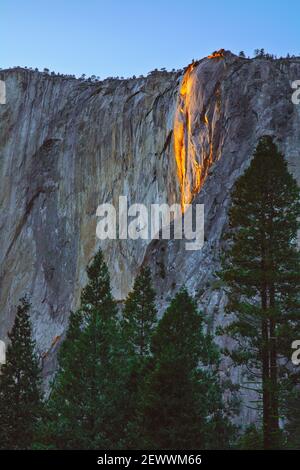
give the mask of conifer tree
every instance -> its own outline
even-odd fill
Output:
[[[156,320],[155,293],[152,285],[150,268],[146,267],[142,267],[139,274],[136,278],[132,292],[130,292],[126,300],[123,317],[123,329],[128,344],[132,351],[137,354],[140,358],[149,356],[150,350],[151,337],[155,326]]]
[[[300,399],[300,391],[299,387],[294,387],[289,394],[286,401],[286,411],[285,415],[286,419],[286,424],[285,428],[286,434],[286,447],[289,449],[294,449],[300,450],[300,405],[299,407]]]
[[[143,418],[138,414],[137,409],[138,400],[140,390],[150,363],[151,353],[150,348],[152,335],[156,325],[156,319],[157,313],[155,305],[155,293],[152,285],[150,268],[142,267],[138,275],[135,280],[132,292],[130,292],[126,300],[124,308],[122,326],[124,344],[126,345],[127,357],[127,393],[128,397],[126,407],[127,414],[126,421],[126,429],[123,440],[123,445],[128,448],[139,448]]]
[[[159,323],[152,342],[153,362],[152,369],[147,376],[140,400],[140,411],[144,421],[143,447],[157,449],[196,449],[213,447],[218,448],[226,447],[228,443],[228,434],[230,427],[222,401],[222,388],[218,378],[218,368],[219,354],[209,335],[203,335],[203,323],[195,304],[184,288],[174,298]]]
[[[103,449],[116,447],[120,438],[124,392],[122,380],[122,372],[124,368],[116,304],[111,295],[109,274],[100,249],[87,269],[88,282],[81,295],[81,305],[79,310],[71,315],[68,332],[59,354],[59,369],[54,382],[48,405],[48,419],[43,434],[47,445],[54,448],[71,449]]]
[[[236,184],[232,196],[232,205],[229,216],[230,224],[228,235],[229,244],[223,263],[223,270],[221,276],[225,282],[229,300],[227,311],[235,317],[222,332],[232,337],[235,341],[236,347],[231,351],[225,351],[237,365],[244,366],[247,371],[247,387],[256,391],[259,395],[256,406],[262,410],[263,419],[264,449],[275,448],[280,444],[279,420],[282,398],[282,394],[286,394],[291,374],[291,342],[297,338],[300,326],[300,308],[299,301],[300,279],[300,256],[297,250],[297,231],[299,227],[298,219],[300,215],[299,189],[295,180],[288,171],[287,163],[270,137],[265,136],[260,139],[249,168]]]
[[[243,433],[239,438],[237,444],[237,449],[244,450],[263,450],[263,436],[261,430],[256,428],[256,426],[252,424],[245,429]]]
[[[14,324],[12,330],[8,335],[9,341],[6,354],[6,363],[1,367],[0,384],[0,448],[5,449],[30,449],[34,440],[35,429],[42,413],[42,407],[40,381],[40,370],[37,357],[35,353],[35,343],[32,338],[29,313],[30,307],[28,300],[24,297],[20,301],[18,306]]]

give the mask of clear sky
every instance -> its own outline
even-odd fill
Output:
[[[224,48],[236,53],[243,49],[247,54],[252,56],[254,48],[264,48],[269,52],[279,55],[300,54],[300,0],[123,0],[0,0],[0,67],[4,68],[17,65],[42,68],[46,67],[57,72],[93,75],[98,75],[102,78],[109,76],[126,76],[145,74],[152,69],[164,67],[168,69],[184,67],[193,59],[198,59],[217,49]]]

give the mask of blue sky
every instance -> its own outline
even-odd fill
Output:
[[[264,48],[269,52],[284,56],[287,52],[300,55],[300,0],[222,0],[122,0],[0,0],[0,42],[1,46],[0,67],[4,68],[17,65],[42,68],[46,67],[57,72],[93,75],[98,75],[102,78],[109,76],[126,76],[145,74],[154,68],[180,68],[186,65],[193,59],[201,58],[216,49],[224,48],[236,53],[243,49],[247,55],[252,55],[255,48]]]

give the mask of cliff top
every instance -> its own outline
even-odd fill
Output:
[[[173,69],[169,71],[164,68],[151,70],[147,75],[143,75],[128,77],[114,77],[110,76],[102,79],[98,76],[92,74],[89,78],[83,73],[79,78],[72,74],[57,73],[46,68],[42,72],[38,68],[15,66],[10,68],[2,69],[0,67],[0,73],[13,73],[17,72],[35,74],[45,77],[51,77],[64,80],[75,80],[79,82],[96,83],[101,83],[109,81],[129,81],[148,78],[150,76],[156,76],[160,77],[165,76],[179,76],[192,64],[190,64],[181,69]],[[238,56],[227,50],[222,49],[212,52],[211,54],[198,60],[193,60],[191,63],[197,64],[207,59],[215,60],[232,58],[247,61],[272,61],[277,63],[300,62],[300,56],[292,56],[288,55],[285,57],[279,57],[266,53],[262,50],[258,51],[256,56],[252,58],[244,56],[242,52]]]

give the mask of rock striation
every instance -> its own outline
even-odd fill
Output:
[[[31,298],[34,333],[43,362],[46,381],[53,374],[57,349],[65,332],[70,310],[77,307],[81,288],[85,282],[85,268],[98,246],[102,246],[110,270],[114,296],[120,301],[126,297],[141,263],[148,263],[152,270],[158,294],[158,306],[161,313],[170,298],[181,285],[185,284],[207,316],[211,328],[224,321],[225,295],[215,276],[222,248],[222,236],[227,224],[227,214],[232,186],[248,165],[259,137],[265,134],[272,134],[287,159],[291,170],[300,183],[300,106],[292,103],[292,82],[300,78],[300,59],[269,60],[262,58],[248,60],[224,51],[221,55],[203,59],[178,72],[154,72],[143,78],[122,80],[110,79],[95,83],[18,68],[0,71],[0,79],[6,83],[6,104],[0,105],[0,336],[4,341],[13,321],[15,306],[25,292]],[[106,240],[101,242],[96,238],[97,205],[108,202],[117,206],[119,195],[127,196],[129,204],[142,203],[148,206],[154,203],[205,203],[205,243],[202,250],[186,251],[184,240]],[[236,370],[234,379],[242,380]]]

